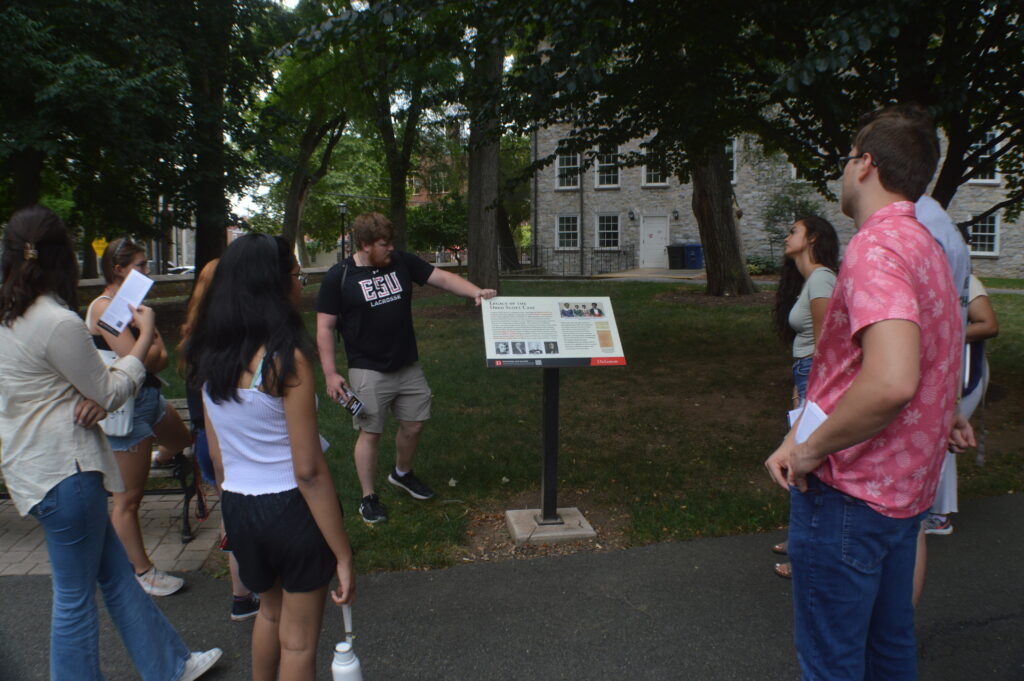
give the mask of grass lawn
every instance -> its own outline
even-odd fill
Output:
[[[1024,279],[1010,278],[984,277],[979,277],[987,289],[1016,289],[1014,290],[1024,289]]]
[[[506,282],[502,293],[514,296],[611,296],[629,366],[561,370],[559,506],[577,505],[594,525],[599,537],[567,550],[604,550],[659,541],[760,531],[784,526],[788,513],[787,495],[771,485],[762,463],[786,432],[784,418],[791,389],[788,351],[769,329],[771,292],[740,299],[711,299],[695,288],[674,284],[589,281],[581,282]],[[505,509],[540,507],[542,371],[485,369],[480,314],[453,297],[419,288],[414,306],[421,361],[434,392],[433,417],[424,430],[415,470],[438,491],[436,500],[417,503],[383,481],[393,461],[393,429],[383,436],[379,492],[391,515],[390,522],[369,528],[357,518],[358,485],[351,456],[355,435],[345,411],[324,398],[320,406],[320,430],[332,444],[327,454],[347,514],[359,570],[432,568],[459,562],[548,551],[542,548],[512,549],[503,531],[501,515]],[[993,380],[985,416],[986,463],[979,467],[972,453],[959,458],[961,496],[998,495],[1022,489],[1024,466],[1024,296],[993,295],[1003,333],[989,344]],[[169,396],[181,395],[181,382],[168,370]],[[162,331],[169,331],[163,312],[157,311]],[[307,314],[308,329],[314,329],[312,312]]]

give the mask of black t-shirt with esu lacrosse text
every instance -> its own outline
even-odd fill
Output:
[[[315,307],[317,312],[338,316],[337,328],[343,339],[349,368],[368,369],[386,373],[396,371],[417,361],[418,355],[411,312],[412,283],[425,285],[435,267],[413,254],[395,250],[391,255],[390,264],[383,268],[358,266],[351,257],[330,268],[322,281]]]

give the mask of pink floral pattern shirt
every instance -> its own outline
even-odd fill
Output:
[[[858,373],[862,363],[861,332],[870,325],[887,320],[908,320],[920,327],[921,348],[919,389],[913,399],[885,429],[866,441],[830,455],[814,474],[823,482],[848,495],[863,500],[881,514],[896,518],[912,517],[928,509],[933,502],[954,413],[962,345],[962,325],[957,290],[952,281],[948,262],[939,244],[915,218],[915,208],[912,202],[895,202],[876,212],[863,224],[848,245],[824,321],[809,380],[807,399],[814,401],[827,413],[831,413]]]

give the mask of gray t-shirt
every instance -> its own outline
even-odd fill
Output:
[[[813,332],[813,321],[810,304],[813,299],[824,298],[830,298],[836,282],[836,274],[830,269],[826,267],[818,267],[813,271],[805,282],[797,299],[789,314],[789,323],[796,333],[793,343],[793,358],[802,358],[812,356],[815,349],[815,344]]]

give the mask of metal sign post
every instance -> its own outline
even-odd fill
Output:
[[[597,367],[624,366],[626,362],[619,337],[610,299],[606,297],[498,297],[482,303],[487,366],[494,368],[543,368],[543,414],[542,509],[512,509],[506,512],[507,524],[515,544],[569,541],[597,536],[578,508],[557,508],[557,485],[560,415],[559,411],[560,367]]]
[[[544,368],[543,373],[544,388],[543,407],[543,461],[542,484],[542,513],[537,519],[537,525],[555,525],[564,524],[557,512],[557,476],[559,421],[559,368]]]

